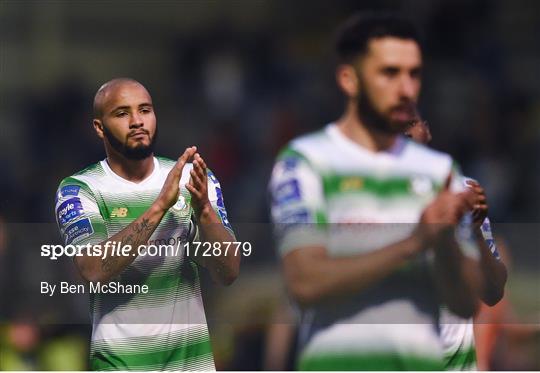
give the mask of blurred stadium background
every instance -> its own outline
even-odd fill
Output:
[[[57,243],[53,209],[55,189],[62,178],[104,157],[103,147],[91,128],[91,106],[94,93],[102,83],[116,76],[131,76],[146,85],[153,97],[159,125],[158,154],[174,158],[188,145],[195,144],[220,179],[230,217],[240,239],[254,242],[254,253],[244,260],[240,281],[224,291],[205,284],[205,298],[218,369],[253,370],[282,367],[269,354],[269,345],[288,333],[271,327],[286,325],[287,316],[279,316],[283,293],[275,252],[266,234],[268,219],[266,186],[275,154],[293,136],[321,127],[341,113],[342,101],[333,80],[332,35],[337,24],[354,11],[364,9],[398,9],[418,23],[425,37],[425,71],[421,110],[430,123],[434,137],[433,147],[449,152],[461,163],[464,173],[479,180],[487,190],[494,229],[512,262],[505,303],[484,319],[499,325],[491,329],[491,369],[540,369],[540,256],[538,234],[540,226],[540,51],[540,2],[519,0],[305,1],[16,1],[0,0],[0,370],[15,369],[41,370],[86,369],[89,324],[61,321],[87,319],[85,300],[66,297],[53,306],[41,297],[27,297],[42,279],[61,275],[78,278],[70,260],[43,264],[38,255],[39,245],[27,240],[36,230],[49,231],[39,235]],[[26,241],[13,232],[26,231]]]

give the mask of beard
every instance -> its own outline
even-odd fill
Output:
[[[128,137],[125,142],[123,142],[113,135],[107,127],[103,125],[103,132],[108,141],[112,147],[126,158],[130,160],[141,160],[149,157],[153,154],[154,150],[155,143],[157,136],[157,126],[154,135],[150,140],[150,145],[144,145],[139,143],[134,146],[128,146]],[[148,132],[146,132],[148,134],[149,138],[150,136]]]
[[[361,87],[364,87],[364,92],[362,92],[358,95],[357,104],[357,108],[360,119],[366,126],[382,133],[395,135],[396,134],[402,134],[407,128],[411,121],[412,120],[392,120],[389,116],[389,114],[384,114],[378,111],[375,107],[365,88],[366,84],[360,79]],[[409,101],[405,102],[405,101],[389,109],[387,113],[390,113],[395,110],[412,110],[414,107],[413,103]]]

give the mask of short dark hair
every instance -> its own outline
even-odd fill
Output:
[[[366,53],[370,39],[390,36],[402,39],[413,39],[421,48],[421,42],[419,33],[416,27],[410,20],[393,13],[356,13],[345,21],[338,29],[335,42],[335,46],[338,63],[353,63],[355,59]]]

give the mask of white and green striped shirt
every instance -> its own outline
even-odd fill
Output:
[[[138,256],[114,281],[124,285],[148,285],[148,293],[128,294],[114,294],[96,293],[90,295],[91,315],[93,326],[90,362],[93,370],[214,370],[214,362],[201,294],[197,264],[184,255],[183,245],[186,241],[192,212],[189,193],[184,185],[189,181],[191,164],[186,164],[181,177],[179,201],[166,214],[149,240],[149,244],[165,244],[181,248],[158,256]],[[176,162],[160,157],[154,159],[154,168],[152,174],[140,183],[130,182],[115,174],[104,160],[62,180],[57,193],[56,215],[61,234],[66,244],[98,244],[122,230],[147,210],[158,195],[169,172]],[[208,187],[209,199],[225,226],[230,230],[219,183],[209,170]]]
[[[275,165],[270,183],[272,198],[272,216],[278,236],[280,254],[284,256],[292,250],[309,246],[324,246],[330,256],[344,257],[371,252],[409,236],[420,218],[423,209],[432,201],[450,174],[454,174],[452,188],[462,189],[451,157],[400,137],[389,151],[373,153],[351,141],[333,123],[320,131],[295,139],[281,152]],[[438,327],[439,303],[432,276],[432,265],[428,255],[422,254],[406,266],[360,294],[353,294],[345,300],[335,301],[303,310],[300,328],[300,345],[299,368],[311,370],[439,370],[443,368],[443,353]]]

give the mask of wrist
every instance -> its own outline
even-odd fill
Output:
[[[216,215],[209,201],[198,208],[194,208],[194,210],[195,216],[198,222],[203,223],[210,223],[214,222]]]
[[[156,200],[150,207],[149,211],[153,214],[161,214],[163,215],[168,211],[169,207],[167,207],[158,200]]]
[[[406,257],[412,257],[421,252],[425,250],[429,245],[429,241],[427,236],[425,232],[418,229],[407,239],[406,252]]]

